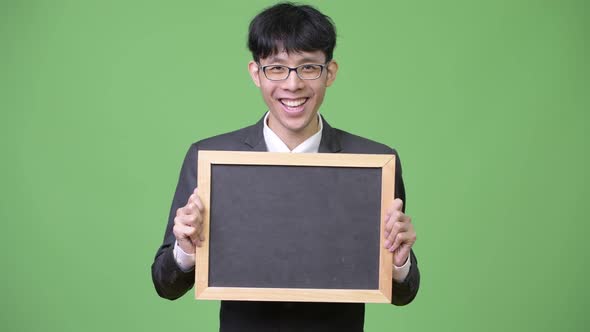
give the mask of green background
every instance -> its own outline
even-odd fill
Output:
[[[580,331],[589,329],[588,243],[590,67],[590,6],[588,1],[431,1],[312,1],[335,21],[339,34],[335,57],[340,63],[339,76],[320,111],[333,126],[397,147],[403,162],[409,210],[417,231],[416,251],[423,279],[417,299],[410,306],[367,305],[366,331]],[[0,245],[0,331],[215,331],[218,326],[218,301],[194,301],[191,293],[174,303],[158,298],[151,283],[150,266],[162,236],[182,159],[191,142],[252,124],[265,112],[265,105],[247,73],[246,33],[249,20],[272,1],[0,1],[0,144],[1,148]]]

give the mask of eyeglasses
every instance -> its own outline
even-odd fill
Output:
[[[272,81],[278,81],[285,80],[290,76],[291,71],[295,71],[298,77],[303,80],[314,80],[319,78],[327,64],[303,64],[296,67],[290,67],[282,65],[270,65],[262,66],[261,68],[266,78]]]

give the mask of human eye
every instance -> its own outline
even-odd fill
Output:
[[[282,73],[286,70],[284,66],[278,65],[271,65],[266,67],[266,70],[272,73]]]
[[[306,64],[301,66],[301,70],[304,72],[316,72],[319,68],[319,66],[318,65],[310,64]]]

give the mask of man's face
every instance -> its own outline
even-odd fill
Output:
[[[288,54],[284,51],[260,60],[260,65],[253,61],[249,62],[249,70],[254,83],[259,87],[270,112],[268,125],[281,139],[290,138],[300,138],[304,139],[314,134],[318,130],[317,113],[323,101],[326,89],[334,81],[338,67],[337,62],[331,61],[323,71],[320,77],[314,80],[303,80],[299,78],[295,71],[291,71],[287,79],[280,81],[270,81],[263,73],[262,66],[273,65],[282,65],[290,67],[295,67],[305,64],[325,64],[325,55],[322,51],[310,52],[292,52]]]

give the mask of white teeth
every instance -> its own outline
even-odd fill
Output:
[[[281,99],[281,102],[287,106],[290,107],[297,107],[303,104],[307,101],[307,98],[303,98],[299,99],[294,99],[296,100],[288,99]]]

